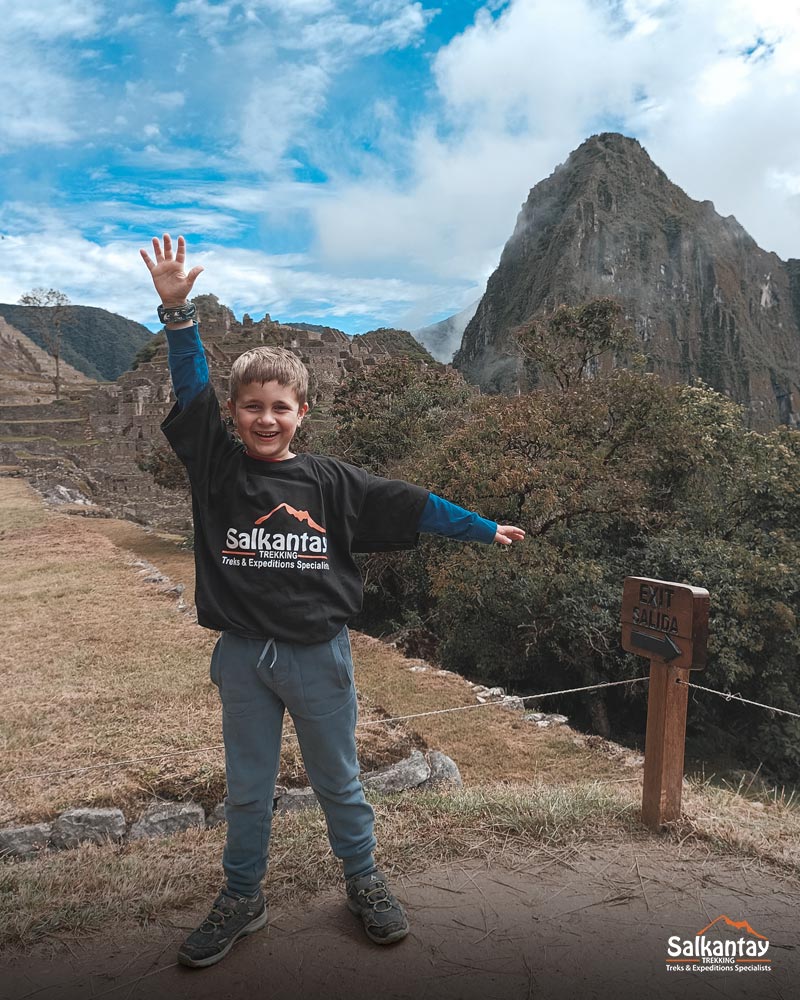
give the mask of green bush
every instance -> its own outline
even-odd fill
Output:
[[[795,711],[800,701],[800,433],[783,427],[765,435],[746,430],[739,407],[704,385],[666,386],[652,375],[597,362],[588,378],[563,375],[554,387],[515,397],[475,396],[451,373],[424,377],[401,366],[350,378],[336,399],[337,424],[327,432],[336,451],[376,472],[404,477],[500,523],[518,524],[528,532],[525,542],[501,549],[426,538],[414,553],[366,558],[365,621],[393,623],[422,621],[439,639],[439,658],[445,666],[528,693],[630,678],[647,672],[647,661],[625,654],[619,646],[622,586],[625,576],[647,576],[704,586],[711,594],[709,661],[699,683]],[[728,732],[731,753],[745,745],[760,747],[766,772],[800,778],[800,728],[797,721],[711,696],[693,699],[689,730]],[[545,705],[551,711],[560,707],[606,736],[642,729],[645,688],[640,685]],[[582,367],[598,328],[570,355]],[[610,351],[621,343],[600,331]]]

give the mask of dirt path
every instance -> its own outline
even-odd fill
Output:
[[[800,887],[756,861],[714,855],[696,847],[680,849],[665,844],[663,848],[624,845],[600,849],[569,862],[541,856],[505,869],[488,869],[476,862],[443,868],[395,883],[409,907],[413,932],[402,944],[382,949],[368,943],[338,894],[321,897],[309,909],[273,912],[268,929],[241,942],[221,965],[197,972],[173,965],[176,946],[202,913],[181,914],[171,925],[58,948],[3,962],[0,996],[5,1000],[72,1000],[107,997],[129,1000],[237,1000],[241,998],[356,1000],[528,1000],[661,998],[769,998],[785,1000],[797,995],[800,955],[797,915]],[[691,938],[722,914],[743,921],[770,940],[771,971],[668,972],[665,964],[668,937]],[[725,930],[708,932],[708,939],[740,938],[744,932]]]

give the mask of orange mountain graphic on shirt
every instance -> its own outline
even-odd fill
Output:
[[[724,915],[721,915],[697,933],[698,937],[704,934],[722,920],[728,926],[738,931],[743,930],[756,937],[767,940],[765,936],[760,934],[753,929],[747,920],[735,921]]]
[[[300,511],[286,503],[281,503],[268,513],[255,521],[255,525],[259,525],[266,521],[279,511],[284,510],[293,517],[300,522],[306,522],[312,528],[322,533],[326,533],[326,529],[315,522],[311,517],[308,511]]]

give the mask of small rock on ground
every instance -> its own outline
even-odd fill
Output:
[[[429,778],[431,774],[431,768],[424,756],[419,750],[414,750],[409,758],[362,776],[362,783],[365,789],[386,793],[417,787]]]
[[[50,836],[51,824],[33,824],[24,826],[8,828],[0,830],[0,856],[6,856],[24,858],[29,857],[46,848]]]
[[[121,810],[113,808],[76,808],[62,812],[53,823],[50,839],[52,846],[59,849],[74,848],[85,842],[102,843],[111,840],[118,840],[124,837],[126,828],[125,818]]]
[[[147,809],[133,825],[129,834],[129,840],[136,840],[151,837],[166,836],[195,827],[205,827],[205,813],[201,806],[191,803],[183,803],[166,802],[157,804]]]

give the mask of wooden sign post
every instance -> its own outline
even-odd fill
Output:
[[[709,595],[706,590],[679,583],[628,576],[624,582],[622,613],[622,646],[626,651],[650,658],[650,671],[642,812],[643,822],[654,831],[680,817],[683,774],[688,687],[678,681],[688,681],[690,669],[700,669],[705,665],[708,633]]]

